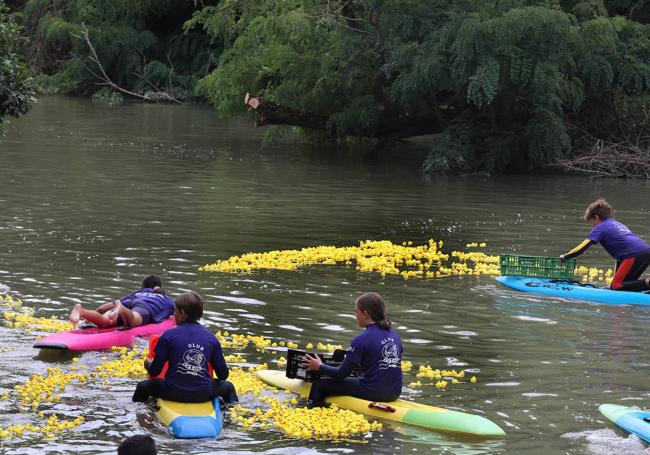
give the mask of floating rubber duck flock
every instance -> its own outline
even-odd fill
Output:
[[[361,273],[375,273],[383,276],[395,275],[407,279],[437,279],[452,276],[499,276],[499,257],[486,254],[480,250],[486,247],[486,243],[468,243],[467,248],[479,251],[453,251],[449,254],[442,251],[443,241],[429,240],[425,245],[415,245],[411,242],[396,244],[386,240],[376,241],[361,241],[358,246],[343,247],[325,246],[257,253],[248,253],[199,267],[203,272],[246,273],[267,269],[296,270],[309,266],[322,265],[353,267]],[[257,378],[254,371],[268,368],[266,362],[250,367],[241,366],[248,363],[242,351],[251,351],[272,357],[269,361],[281,367],[287,364],[283,355],[287,348],[298,348],[299,344],[290,340],[273,340],[264,336],[217,331],[215,335],[224,349],[241,351],[226,355],[231,368],[230,378],[240,396],[250,394],[256,398],[254,406],[248,407],[240,403],[228,411],[230,420],[245,430],[259,429],[278,430],[290,438],[339,440],[353,438],[361,442],[369,432],[382,430],[381,423],[367,420],[363,415],[336,407],[308,409],[299,406],[294,394],[271,387]],[[34,374],[22,384],[1,393],[0,399],[14,403],[21,411],[30,411],[38,424],[18,424],[0,428],[0,440],[29,437],[54,439],[59,434],[84,424],[83,416],[60,421],[52,404],[61,402],[61,396],[69,385],[83,385],[93,381],[107,386],[119,378],[146,378],[143,360],[148,357],[148,349],[115,347],[94,367],[83,364],[79,358],[74,358],[71,365],[48,368],[44,374]],[[8,294],[0,297],[5,326],[29,334],[33,332],[59,332],[73,329],[72,324],[54,317],[35,317],[33,309],[24,307],[22,301]],[[467,371],[437,369],[427,365],[420,365],[409,387],[432,386],[442,391],[450,384],[476,384],[475,374],[468,378]],[[613,271],[579,267],[575,274],[588,282],[610,283]],[[342,346],[316,343],[317,350],[331,352]],[[413,369],[412,362],[404,361],[401,367],[408,375]],[[311,351],[315,344],[307,343],[304,348]],[[6,352],[8,348],[0,347],[0,351]]]
[[[256,405],[249,407],[241,403],[229,410],[229,419],[246,431],[254,429],[278,430],[290,438],[340,440],[363,436],[382,429],[381,423],[367,420],[363,415],[334,406],[324,409],[307,409],[299,406],[294,394],[271,387],[258,379],[254,371],[268,368],[267,362],[251,367],[242,367],[248,362],[241,351],[225,356],[231,368],[230,380],[234,383],[239,395],[249,394],[257,399]],[[101,363],[94,367],[83,364],[79,358],[73,358],[71,365],[48,368],[45,373],[33,375],[20,385],[15,385],[12,391],[4,391],[0,397],[4,401],[11,401],[22,411],[33,412],[35,420],[41,420],[42,424],[30,424],[12,425],[0,429],[0,439],[27,438],[56,438],[56,435],[83,424],[85,420],[81,416],[68,420],[59,420],[52,405],[62,401],[61,395],[71,386],[78,386],[93,382],[108,386],[118,378],[143,378],[147,375],[143,367],[143,360],[148,357],[148,350],[137,347],[113,347],[112,352],[101,358]],[[215,335],[220,341],[224,349],[247,350],[273,356],[271,361],[280,367],[287,364],[282,354],[286,348],[299,348],[300,344],[289,340],[275,340],[262,336],[217,331]],[[428,365],[421,365],[417,373],[418,381],[410,383],[412,388],[430,385],[444,390],[448,382],[456,384],[466,375],[464,371],[434,369]],[[47,326],[38,318],[32,319],[34,326],[29,326],[30,319],[17,317],[19,310],[4,311],[6,325],[26,331],[48,331],[67,330],[66,325],[54,320]],[[332,352],[342,346],[326,343],[307,343],[304,348]],[[410,372],[414,366],[410,361],[404,361],[402,365],[404,373]],[[7,296],[1,297],[7,303],[21,305],[20,301]],[[476,383],[476,377],[472,376],[471,382]],[[18,327],[15,323],[17,319],[21,321]]]
[[[370,241],[360,241],[359,245],[346,247],[326,246],[309,247],[298,250],[277,250],[259,253],[247,253],[201,266],[199,270],[204,272],[249,273],[266,269],[281,270],[299,270],[309,266],[322,265],[334,265],[354,268],[363,273],[376,273],[382,276],[398,275],[406,279],[415,278],[430,279],[469,275],[474,276],[488,275],[493,277],[499,275],[499,255],[489,255],[480,250],[486,247],[486,243],[471,242],[466,245],[467,251],[453,251],[447,254],[442,250],[444,242],[431,239],[424,245],[414,245],[412,241],[396,244],[388,240]],[[576,275],[584,281],[609,284],[613,276],[613,270],[579,266],[576,270]]]

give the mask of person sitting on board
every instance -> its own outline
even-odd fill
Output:
[[[145,368],[152,377],[159,375],[163,369],[165,362],[170,362],[164,379],[149,379],[138,383],[132,398],[133,402],[145,402],[149,397],[160,398],[176,402],[195,403],[207,402],[219,396],[227,403],[237,402],[238,398],[233,384],[227,380],[229,371],[218,339],[198,322],[203,313],[204,301],[197,292],[186,292],[176,298],[174,313],[177,326],[164,332],[155,347],[153,360],[145,359]],[[208,364],[216,374],[217,378],[213,379]]]
[[[152,274],[143,279],[142,288],[119,299],[102,305],[95,310],[86,309],[80,304],[76,304],[71,311],[69,319],[74,325],[82,318],[102,328],[124,325],[128,327],[135,327],[151,323],[160,323],[167,319],[174,313],[174,299],[166,295],[161,286],[161,280],[158,275]]]
[[[573,258],[581,254],[593,244],[600,243],[610,255],[616,259],[616,271],[610,286],[611,290],[630,291],[645,291],[650,289],[650,278],[639,279],[650,263],[650,245],[641,239],[624,225],[612,218],[612,208],[602,197],[589,205],[586,210],[583,219],[592,224],[593,228],[585,240],[566,254],[559,255],[562,261]]]
[[[326,396],[345,395],[372,401],[393,401],[399,398],[402,387],[402,375],[401,362],[403,350],[401,341],[385,312],[385,302],[379,294],[372,292],[361,294],[355,301],[355,315],[358,325],[366,330],[354,338],[342,363],[338,368],[324,364],[319,357],[313,357],[307,354],[303,365],[307,371],[315,371],[330,377],[319,379],[312,384],[306,407],[323,407]],[[347,377],[356,363],[360,366],[364,374],[358,378]]]

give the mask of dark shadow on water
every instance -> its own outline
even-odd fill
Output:
[[[82,351],[63,350],[55,349],[40,349],[33,359],[40,360],[44,362],[53,363],[64,361],[69,361],[76,357],[81,356]]]

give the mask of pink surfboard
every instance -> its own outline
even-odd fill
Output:
[[[152,324],[148,324],[128,329],[120,330],[123,326],[119,326],[106,328],[95,328],[75,329],[68,331],[54,334],[46,337],[34,344],[34,348],[82,351],[104,350],[109,349],[114,346],[128,346],[132,345],[137,337],[148,337],[152,335],[159,335],[168,329],[176,325],[173,315],[162,323]]]

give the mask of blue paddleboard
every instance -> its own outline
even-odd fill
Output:
[[[159,408],[157,414],[162,423],[166,425],[171,434],[178,438],[215,438],[219,436],[223,428],[223,415],[217,398],[210,402],[198,403],[181,403],[158,399],[157,402]]]
[[[598,407],[600,412],[617,426],[628,433],[634,434],[650,445],[650,410],[645,410],[612,404],[603,404]]]
[[[650,305],[650,294],[638,292],[615,291],[608,288],[599,288],[589,285],[583,286],[565,281],[551,280],[547,279],[516,276],[499,276],[495,279],[500,283],[508,287],[518,291],[535,293],[570,299],[583,300],[608,304],[621,305],[627,304],[642,305]]]

